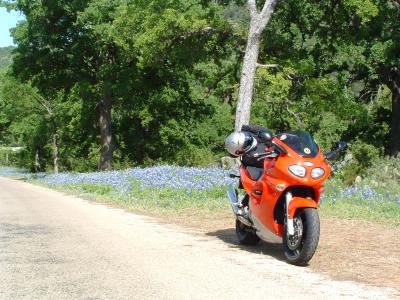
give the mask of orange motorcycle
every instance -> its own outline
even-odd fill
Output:
[[[286,132],[274,135],[268,130],[258,126],[247,125],[242,127],[242,132],[235,132],[228,136],[225,146],[232,155],[239,156],[241,160],[240,175],[232,174],[231,177],[239,177],[239,188],[244,189],[244,193],[240,197],[236,189],[230,187],[228,194],[236,220],[236,231],[239,242],[246,245],[256,245],[260,239],[267,240],[272,233],[282,239],[284,253],[289,263],[297,265],[306,265],[315,253],[319,241],[320,229],[320,222],[317,210],[320,196],[324,189],[323,185],[326,179],[330,176],[331,170],[327,159],[332,159],[348,147],[345,142],[336,142],[336,149],[324,155],[308,132],[298,131]]]

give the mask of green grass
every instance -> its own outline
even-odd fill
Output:
[[[347,187],[342,184],[342,182],[335,180],[329,180],[325,187],[325,196],[319,209],[322,216],[328,216],[337,217],[343,219],[350,219],[365,220],[392,226],[400,227],[400,208],[399,204],[395,202],[394,195],[398,188],[397,186],[387,186],[384,188],[371,187],[377,194],[371,197],[365,197],[361,192],[344,197],[342,193]],[[355,187],[359,189],[371,189],[369,182],[365,181]],[[391,191],[389,199],[387,197],[386,192]]]
[[[342,219],[346,219],[365,220],[390,226],[400,227],[400,210],[399,206],[395,203],[374,204],[368,205],[364,203],[360,203],[355,200],[351,202],[346,199],[345,201],[340,201],[340,198],[337,202],[333,203],[332,202],[321,205],[319,209],[320,214],[323,216],[337,217]]]
[[[44,184],[39,181],[35,182],[48,187],[85,198],[99,201],[107,203],[113,203],[123,207],[152,211],[178,211],[186,209],[195,209],[212,211],[215,210],[229,209],[229,203],[226,197],[226,190],[222,188],[205,191],[194,190],[188,191],[181,189],[161,188],[163,189],[153,188],[142,188],[138,182],[132,182],[132,187],[131,191],[126,193],[114,191],[111,185],[91,183],[68,184],[58,185],[53,185]]]

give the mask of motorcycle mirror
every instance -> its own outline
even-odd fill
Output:
[[[325,158],[329,160],[333,160],[338,158],[340,154],[340,153],[348,148],[348,144],[347,143],[343,141],[338,141],[340,142],[336,142],[334,146],[332,151],[325,153]]]
[[[348,145],[347,143],[343,141],[338,141],[340,142],[336,142],[334,148],[336,150],[340,152],[345,150],[348,149]]]
[[[330,152],[325,153],[325,159],[329,160],[333,160],[337,158],[339,155],[339,151],[335,150]]]

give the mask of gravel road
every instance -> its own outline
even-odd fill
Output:
[[[368,286],[352,282],[334,281],[323,275],[312,273],[309,269],[292,266],[269,256],[252,253],[233,247],[216,238],[171,225],[162,224],[155,219],[130,213],[103,205],[93,203],[44,188],[13,180],[0,178],[0,299],[266,299],[270,298],[325,299],[339,298],[382,299],[400,298],[399,290]]]

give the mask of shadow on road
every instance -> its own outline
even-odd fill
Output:
[[[256,246],[248,246],[240,245],[237,239],[235,229],[231,228],[232,229],[224,229],[205,233],[208,236],[216,237],[224,242],[229,245],[230,248],[235,248],[243,250],[252,253],[260,254],[264,255],[268,255],[277,259],[281,261],[286,261],[283,252],[281,243],[273,243],[265,242],[261,240]]]

